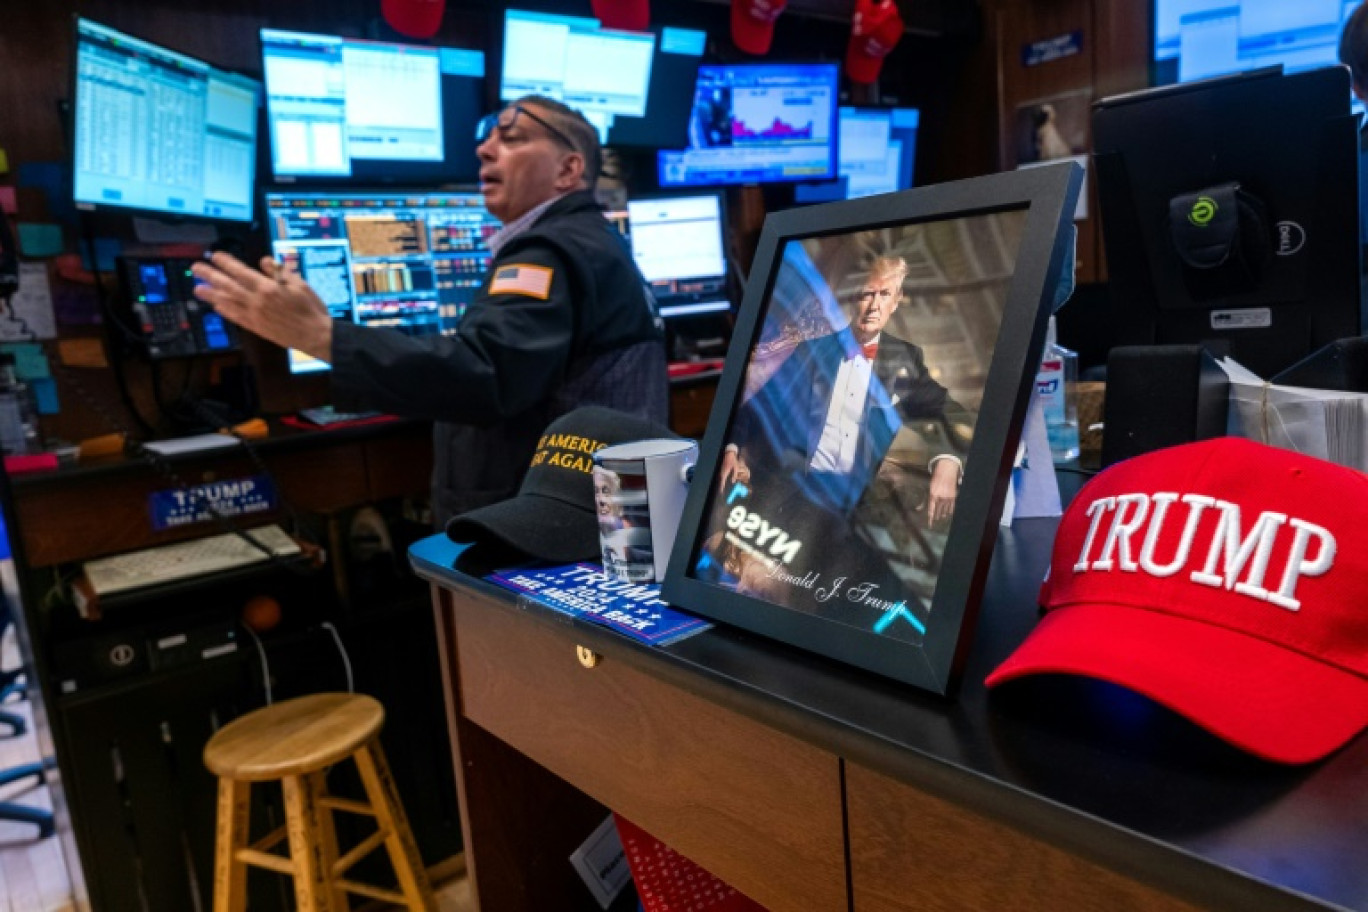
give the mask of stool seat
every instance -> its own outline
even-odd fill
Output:
[[[208,769],[218,777],[240,781],[261,782],[308,774],[331,766],[349,757],[378,734],[384,723],[384,710],[380,703],[370,696],[342,693],[324,693],[295,698],[256,710],[229,723],[214,734],[204,749],[203,760]]]
[[[253,711],[222,727],[207,743],[203,756],[206,767],[218,777],[218,804],[215,845],[213,912],[246,912],[247,868],[264,868],[293,878],[297,912],[347,912],[350,894],[404,907],[411,912],[436,912],[435,898],[379,740],[385,714],[381,704],[369,696],[346,693],[322,693],[285,701]],[[253,843],[249,838],[252,788],[278,780],[284,800],[285,823]],[[384,847],[399,885],[394,889],[352,879],[348,873],[365,855]],[[326,778],[330,767],[348,758],[355,764],[366,800],[329,794]],[[341,853],[333,817],[337,812],[371,819],[376,829]],[[288,854],[272,851],[284,841]]]

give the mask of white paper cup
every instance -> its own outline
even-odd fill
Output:
[[[593,453],[593,478],[603,563],[606,573],[621,579],[640,582],[658,582],[663,580],[677,532],[688,490],[688,472],[697,460],[697,443],[690,440],[652,439],[610,446]]]

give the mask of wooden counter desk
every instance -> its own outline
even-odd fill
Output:
[[[14,476],[13,485],[28,566],[43,567],[167,543],[218,531],[203,523],[154,532],[149,522],[148,497],[152,492],[175,487],[173,480],[137,457],[121,455],[55,471]],[[397,495],[426,496],[432,464],[431,423],[399,420],[346,428],[302,430],[272,421],[270,435],[251,444],[275,481],[279,497],[299,509],[324,514]],[[262,474],[262,469],[242,447],[167,457],[164,463],[188,485]],[[283,510],[261,515],[261,521],[279,521]]]
[[[1132,693],[1093,681],[1042,677],[986,692],[982,679],[1022,640],[1036,621],[1035,593],[1046,566],[1055,521],[1029,519],[1000,535],[964,683],[955,699],[947,701],[748,633],[721,626],[666,648],[647,647],[606,629],[516,601],[513,594],[450,569],[458,548],[439,535],[420,541],[409,551],[413,566],[432,586],[468,862],[482,909],[491,912],[597,908],[565,860],[611,807],[775,912],[1049,909],[1368,910],[1368,736],[1319,764],[1294,769],[1257,761]],[[581,644],[602,657],[591,669],[575,658]]]

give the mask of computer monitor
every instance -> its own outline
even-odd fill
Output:
[[[321,297],[335,319],[371,326],[388,327],[413,335],[451,334],[478,291],[491,258],[485,240],[500,227],[477,192],[340,192],[274,192],[266,194],[265,205],[273,255],[302,276]],[[327,369],[327,365],[300,352],[289,351],[290,372],[303,373]]]
[[[271,29],[260,30],[272,166],[276,181],[324,180],[333,184],[342,179],[365,185],[388,183],[468,183],[476,180],[479,167],[474,144],[474,126],[485,112],[484,55],[482,51],[400,44]]]
[[[1361,333],[1364,323],[1360,283],[1357,121],[1350,112],[1348,70],[1335,67],[1287,75],[1271,70],[1159,88],[1101,100],[1093,106],[1093,141],[1109,286],[1115,311],[1113,344],[1203,343],[1219,354],[1224,351],[1263,376],[1270,376],[1327,343]]]
[[[1338,42],[1344,23],[1361,0],[1154,0],[1153,55],[1156,85],[1184,82],[1278,65],[1291,72],[1337,64]]]
[[[655,295],[661,316],[667,319],[725,312],[732,308],[727,289],[725,214],[721,194],[715,192],[634,199],[628,202],[629,237],[634,259]]]
[[[206,220],[248,221],[252,219],[260,82],[79,17],[75,23],[74,90],[72,133],[74,201],[78,209],[118,209]]]
[[[531,94],[554,98],[583,113],[599,130],[601,140],[606,139],[617,116],[646,117],[656,42],[655,33],[604,29],[596,18],[509,9],[505,10],[503,56],[499,98],[506,102]]]
[[[833,63],[701,65],[699,69],[687,149],[658,151],[658,180],[661,187],[703,186],[754,183],[828,180],[837,177],[837,127],[838,65]]]
[[[811,203],[855,198],[909,189],[913,184],[916,141],[919,124],[919,110],[914,108],[880,108],[841,106],[839,110],[839,160],[837,180],[820,183],[801,183],[795,186],[795,203]]]
[[[605,140],[605,145],[616,148],[680,148],[687,145],[689,123],[699,65],[706,46],[707,34],[701,31],[672,27],[652,27],[656,34],[655,51],[651,66],[645,114],[640,117],[617,115],[613,119]]]

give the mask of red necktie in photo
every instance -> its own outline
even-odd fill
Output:
[[[862,353],[865,358],[872,361],[876,355],[878,346],[877,342],[873,343],[869,343],[862,346]]]

